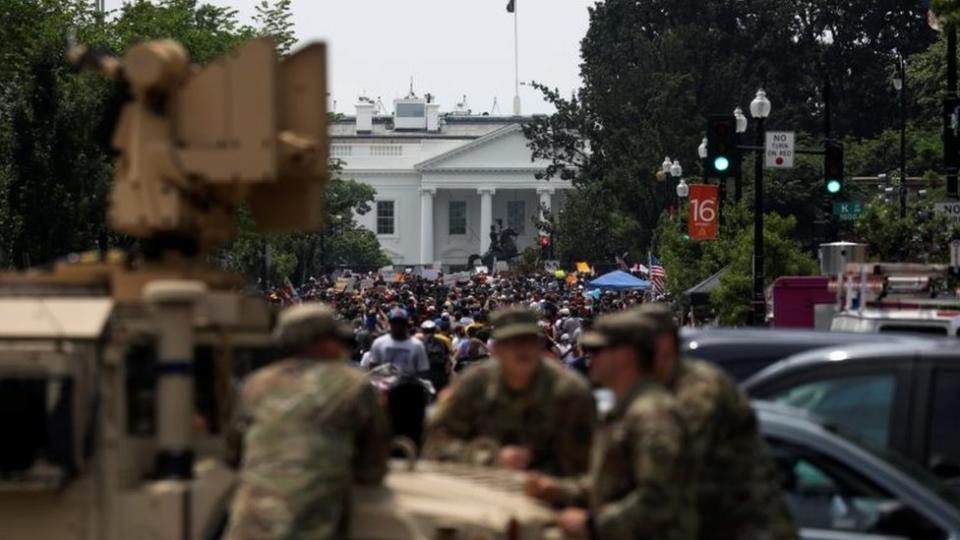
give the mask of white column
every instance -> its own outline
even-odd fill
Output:
[[[477,190],[481,198],[480,217],[480,226],[481,254],[485,254],[490,247],[490,229],[493,224],[493,212],[492,205],[495,188],[484,187]]]
[[[548,211],[551,210],[552,196],[554,193],[554,188],[537,188],[536,192],[538,194],[541,207],[545,207]]]
[[[432,264],[434,261],[434,197],[436,193],[436,188],[421,188],[421,255],[420,260],[421,264]]]

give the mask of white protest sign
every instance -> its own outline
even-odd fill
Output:
[[[778,168],[785,169],[794,167],[795,143],[795,132],[766,132],[766,154],[765,164],[767,168]]]

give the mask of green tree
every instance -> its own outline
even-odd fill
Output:
[[[255,8],[256,12],[253,18],[258,28],[257,30],[259,34],[273,37],[277,45],[277,50],[282,54],[287,54],[296,43],[293,18],[291,7],[291,0],[276,0],[272,2],[268,0],[261,0]]]
[[[949,261],[949,242],[960,237],[960,228],[951,227],[944,216],[938,213],[931,212],[926,208],[913,204],[909,206],[905,218],[899,218],[899,207],[896,201],[888,202],[876,201],[867,205],[854,226],[854,238],[858,241],[868,244],[870,257],[875,261],[888,262],[906,262],[943,263]]]
[[[726,272],[720,277],[720,284],[711,294],[711,302],[722,325],[745,325],[750,319],[753,282],[752,276],[754,239],[752,225],[742,229],[725,254],[729,261]],[[817,270],[817,265],[814,259],[793,239],[797,223],[794,217],[783,217],[777,214],[766,214],[764,224],[764,247],[765,251],[764,282],[765,289],[769,287],[775,279],[781,276],[798,276],[814,274]]]
[[[236,11],[190,0],[134,1],[103,17],[94,10],[93,3],[83,0],[0,0],[0,14],[5,22],[0,30],[0,203],[0,265],[21,267],[44,263],[71,252],[88,250],[121,240],[109,235],[105,218],[112,171],[109,155],[110,120],[121,102],[113,87],[94,73],[79,72],[65,59],[66,37],[74,33],[78,40],[117,55],[134,42],[156,38],[172,38],[183,42],[194,60],[203,63],[233,48],[253,33],[237,22]]]
[[[671,193],[654,176],[665,154],[678,159],[689,168],[698,161],[695,151],[703,135],[705,114],[731,111],[736,104],[747,105],[757,87],[765,87],[775,104],[769,127],[814,134],[823,126],[824,88],[829,81],[834,136],[872,138],[897,118],[897,97],[888,83],[895,50],[909,54],[925,50],[935,37],[925,25],[923,2],[848,3],[843,6],[821,0],[801,1],[788,5],[770,0],[707,3],[690,0],[608,0],[590,8],[590,27],[581,44],[583,86],[569,99],[542,85],[538,86],[557,113],[534,119],[524,128],[535,158],[548,160],[545,178],[562,177],[582,186],[597,185],[596,191],[614,194],[607,229],[614,229],[617,211],[632,218],[619,224],[629,228],[617,233],[631,239],[630,251],[645,251],[661,214],[671,203]],[[815,187],[821,172],[813,163],[803,172],[784,173],[784,191],[773,200],[774,208],[805,209],[800,229],[809,232],[826,207]]]

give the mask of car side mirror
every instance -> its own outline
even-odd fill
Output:
[[[893,500],[879,504],[876,523],[871,533],[887,536],[892,536],[910,539],[917,538],[936,538],[944,532],[917,511],[896,500]]]
[[[930,471],[940,479],[955,479],[960,478],[960,464],[953,463],[946,460],[941,456],[934,456],[930,461],[928,467]]]

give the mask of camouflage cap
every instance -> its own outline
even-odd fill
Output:
[[[278,345],[285,347],[301,347],[319,339],[327,337],[334,337],[347,341],[353,338],[352,331],[346,323],[336,318],[336,313],[329,305],[314,302],[296,305],[285,309],[279,315],[273,334],[274,339]]]
[[[495,311],[491,317],[491,323],[493,327],[492,339],[501,341],[516,337],[527,336],[542,336],[538,315],[533,311],[520,306],[512,306]]]
[[[623,345],[629,345],[644,351],[652,349],[654,335],[657,330],[654,324],[642,317],[635,311],[623,311],[602,316],[596,320],[590,329],[584,332],[580,339],[581,347],[588,349],[597,349]]]
[[[645,318],[653,324],[657,333],[663,333],[665,332],[676,333],[680,330],[676,319],[672,311],[668,305],[661,303],[645,303],[634,310],[637,314]]]

